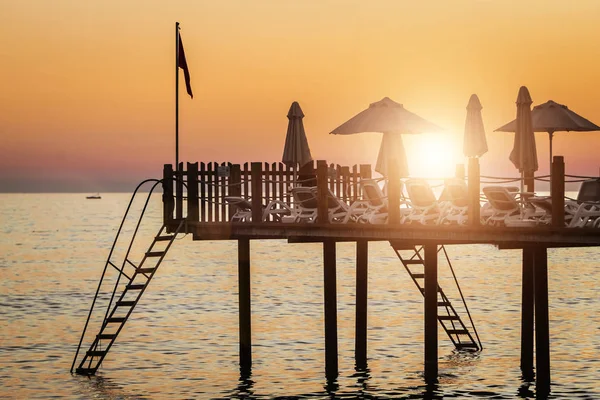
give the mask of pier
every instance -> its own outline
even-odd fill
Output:
[[[465,310],[454,307],[459,299],[449,299],[438,283],[438,258],[447,255],[444,245],[471,244],[492,244],[500,249],[522,249],[521,371],[526,379],[536,379],[538,391],[549,392],[551,384],[550,367],[550,335],[548,301],[548,248],[563,247],[600,246],[600,229],[593,227],[570,228],[565,226],[565,169],[562,156],[554,156],[552,168],[552,219],[550,224],[530,226],[490,226],[482,223],[480,206],[481,180],[478,164],[469,165],[467,178],[463,168],[457,168],[457,178],[466,179],[468,186],[468,222],[463,224],[452,223],[440,224],[401,223],[402,182],[391,166],[387,184],[387,220],[383,223],[367,223],[359,220],[342,223],[330,217],[332,196],[347,204],[358,204],[365,199],[360,187],[361,180],[371,179],[371,167],[367,165],[348,167],[328,164],[321,160],[295,171],[280,163],[190,163],[164,166],[162,179],[154,181],[153,189],[160,184],[163,192],[163,224],[140,264],[135,265],[126,258],[120,264],[108,259],[105,268],[117,269],[119,273],[101,328],[91,339],[89,350],[75,356],[72,367],[78,374],[93,375],[99,367],[159,266],[177,234],[188,233],[195,241],[216,240],[238,240],[239,332],[239,358],[242,374],[250,372],[252,366],[251,245],[255,239],[284,239],[291,243],[322,243],[323,252],[325,373],[328,380],[335,380],[339,373],[338,356],[336,283],[336,242],[356,242],[356,276],[355,355],[357,368],[366,368],[368,356],[367,338],[368,310],[369,241],[388,241],[409,275],[423,296],[424,324],[424,378],[429,383],[438,379],[438,328],[442,328],[458,350],[481,351],[483,347],[465,303]],[[292,188],[299,182],[314,189],[316,200],[313,218],[302,221],[292,218],[286,206],[297,207]],[[88,347],[84,330],[79,347]],[[525,184],[533,186],[534,177],[527,177]],[[274,204],[274,214],[264,208]],[[237,204],[231,198],[242,199]],[[166,245],[158,249],[160,242]]]

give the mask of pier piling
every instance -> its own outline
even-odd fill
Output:
[[[337,331],[336,268],[336,242],[330,239],[323,241],[324,261],[324,306],[325,328],[325,364],[326,379],[331,380],[336,379],[338,375],[338,354]]]
[[[522,302],[521,325],[521,357],[520,366],[524,380],[529,381],[533,380],[534,374],[533,366],[534,358],[534,251],[532,247],[524,247],[522,251]]]
[[[251,282],[250,277],[250,239],[238,239],[238,278],[239,314],[240,368],[242,372],[250,370],[252,365],[251,332],[251,291],[250,286]]]
[[[436,382],[438,374],[438,363],[437,310],[438,292],[437,275],[438,264],[437,255],[437,244],[424,244],[424,251],[425,271],[424,284],[425,295],[424,304],[424,340],[425,366],[424,370],[426,382]]]
[[[367,316],[368,282],[368,241],[364,240],[360,240],[356,242],[356,293],[355,350],[355,355],[356,369],[363,370],[367,368]]]
[[[536,247],[534,255],[534,263],[535,301],[535,329],[536,351],[536,388],[539,393],[550,393],[550,355],[549,332],[549,316],[548,283],[547,249],[544,247]]]

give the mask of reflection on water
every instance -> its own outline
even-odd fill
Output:
[[[327,383],[324,372],[322,253],[320,244],[288,244],[284,241],[252,241],[253,371],[238,370],[237,251],[236,242],[193,242],[189,236],[177,240],[96,377],[71,376],[68,371],[106,257],[129,196],[109,193],[99,201],[86,201],[83,195],[46,194],[42,195],[0,195],[0,398],[37,398],[60,397],[85,399],[216,398],[262,399],[273,398],[347,399],[536,398],[535,382],[522,381],[519,368],[520,312],[520,251],[498,251],[491,245],[447,247],[484,345],[483,353],[457,352],[441,331],[439,339],[439,382],[428,386],[423,381],[423,300],[387,243],[370,243],[368,369],[356,369],[354,359],[354,334],[355,246],[351,243],[338,244],[338,296],[339,378]],[[551,399],[600,399],[600,337],[598,248],[549,249],[552,390]],[[160,195],[151,202],[151,217],[141,226],[141,240],[135,246],[137,262],[160,224]],[[448,268],[440,261],[440,284],[450,298],[458,299]]]

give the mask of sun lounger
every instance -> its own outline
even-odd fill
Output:
[[[536,217],[540,214],[536,214],[535,207],[520,198],[503,186],[487,186],[482,189],[484,194],[488,201],[493,212],[491,216],[485,221],[486,224],[491,225],[520,226],[535,226],[540,223],[540,219]]]
[[[591,179],[583,182],[581,186],[576,200],[566,200],[564,212],[565,218],[565,226],[570,227],[600,227],[600,179]],[[545,215],[544,219],[550,224],[553,211],[552,208],[552,201],[551,197],[534,197],[528,200],[537,207],[545,211]]]
[[[468,188],[466,183],[463,179],[451,178],[444,181],[444,190],[438,201],[439,202],[442,213],[439,224],[450,223],[455,223],[461,225],[467,224],[468,218]]]
[[[408,197],[409,212],[403,216],[402,223],[409,223],[418,222],[422,224],[438,224],[441,217],[441,208],[429,184],[424,179],[409,179],[405,182],[405,186]]]
[[[230,221],[235,222],[248,222],[252,221],[252,203],[243,197],[233,196],[227,196],[223,199],[230,204],[236,209],[235,213],[231,216]],[[270,202],[267,206],[262,206],[262,221],[268,221],[272,219],[274,221],[281,221],[284,216],[290,216],[293,211],[288,205],[278,200],[275,200]]]
[[[317,187],[296,187],[291,190],[294,201],[293,212],[294,222],[316,222],[318,215],[318,191]],[[356,201],[350,206],[336,196],[328,189],[328,219],[330,223],[336,223],[359,222],[361,216],[367,211],[368,207],[367,203],[363,201]]]

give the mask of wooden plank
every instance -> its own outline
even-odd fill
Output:
[[[207,184],[207,191],[206,195],[207,203],[207,222],[213,222],[217,221],[213,218],[214,201],[213,190],[213,183],[214,183],[213,179],[214,175],[213,170],[213,163],[209,162],[207,165],[207,176],[206,180]]]
[[[277,199],[278,199],[285,202],[284,192],[283,171],[283,163],[277,163],[277,180],[278,194]]]
[[[564,156],[554,156],[552,164],[551,185],[552,207],[552,225],[555,227],[563,227],[565,223],[565,214],[564,209],[565,203],[564,199],[565,191],[565,171]]]
[[[177,221],[183,218],[183,186],[184,177],[183,162],[180,162],[177,170],[175,174],[176,180],[175,184],[176,190],[176,203],[175,212]]]
[[[206,166],[203,161],[200,165],[199,180],[200,178],[200,219],[203,223],[207,221],[207,200],[206,185],[207,179]]]
[[[265,206],[268,205],[271,199],[270,180],[271,180],[270,169],[270,164],[265,162],[263,166],[263,178],[262,176],[263,182],[263,202]]]
[[[218,203],[220,211],[220,221],[224,222],[228,221],[227,214],[226,208],[227,208],[224,197],[225,198],[227,194],[227,187],[229,178],[225,176],[219,177],[219,194]],[[223,162],[220,167],[224,167],[228,166],[228,163]]]
[[[173,169],[171,164],[165,164],[163,168],[163,181],[162,185],[163,189],[163,222],[165,225],[170,223],[173,219],[174,204],[173,193]]]
[[[187,213],[187,217],[188,221],[199,221],[199,210],[198,187],[198,163],[192,163],[188,162],[187,165],[188,176],[187,203],[188,209]]]
[[[258,162],[252,162],[251,165],[251,188],[252,192],[251,196],[252,202],[252,223],[262,223],[262,196],[263,198],[262,190],[263,186],[262,183],[262,163]]]
[[[318,206],[318,210],[317,217],[320,224],[329,224],[328,211],[328,167],[326,161],[322,160],[317,160],[317,186]]]

